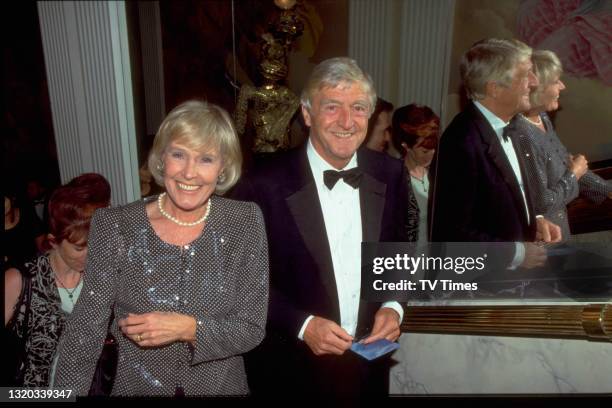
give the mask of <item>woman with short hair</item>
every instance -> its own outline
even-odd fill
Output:
[[[171,111],[160,125],[148,161],[150,172],[166,192],[124,206],[100,211],[94,215],[84,294],[68,324],[61,343],[55,387],[73,389],[77,395],[85,395],[91,382],[111,313],[115,316],[110,329],[118,344],[117,371],[111,395],[132,396],[172,396],[245,395],[248,390],[242,355],[260,343],[264,336],[268,296],[268,272],[267,243],[262,215],[257,205],[218,197],[233,186],[240,176],[241,158],[239,142],[229,115],[218,106],[207,102],[187,101]]]
[[[567,217],[567,205],[580,195],[596,203],[601,203],[608,197],[612,197],[612,182],[604,180],[588,169],[588,162],[584,156],[570,154],[557,135],[550,119],[546,112],[552,112],[558,109],[560,92],[566,88],[561,79],[562,65],[555,53],[545,50],[535,50],[532,55],[533,70],[540,84],[530,95],[531,109],[515,117],[513,126],[526,166],[526,170],[532,187],[531,196],[536,214],[544,216],[552,222],[560,226],[563,240],[567,240],[570,234],[569,223]]]
[[[404,165],[410,176],[410,182],[418,207],[418,243],[421,248],[428,243],[428,227],[427,217],[430,185],[428,171],[438,144],[440,120],[433,110],[425,105],[410,104],[399,108],[394,112],[392,120],[393,142],[397,150],[401,153]]]

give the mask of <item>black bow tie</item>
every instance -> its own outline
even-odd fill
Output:
[[[332,190],[336,183],[341,178],[348,184],[355,189],[358,188],[362,177],[362,173],[357,166],[351,169],[342,171],[328,170],[324,171],[324,182],[328,189]]]
[[[514,128],[513,122],[503,128],[502,137],[505,142],[506,142],[512,139],[511,138],[515,129]]]

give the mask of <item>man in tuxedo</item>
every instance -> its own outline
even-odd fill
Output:
[[[470,101],[465,109],[456,116],[443,134],[430,171],[435,183],[432,199],[432,241],[510,242],[497,261],[511,270],[519,266],[529,268],[542,265],[546,258],[545,250],[531,241],[560,241],[560,228],[534,213],[530,200],[528,181],[525,176],[523,163],[507,133],[510,120],[518,113],[530,109],[529,95],[532,88],[537,86],[537,80],[532,71],[531,48],[517,40],[487,39],[474,44],[462,57],[460,64],[461,76]]]
[[[397,302],[371,303],[360,298],[361,243],[369,241],[403,241],[407,237],[409,189],[402,163],[384,154],[360,147],[366,136],[369,118],[375,106],[376,96],[371,79],[350,58],[331,58],[315,67],[301,95],[301,108],[304,120],[310,130],[306,145],[271,158],[254,169],[237,187],[233,197],[255,201],[263,211],[269,240],[271,284],[267,332],[264,342],[246,357],[247,373],[253,396],[287,394],[295,398],[318,396],[345,398],[358,398],[363,395],[387,395],[390,359],[383,357],[370,363],[349,350],[354,341],[370,343],[380,339],[395,341],[399,336],[403,310]]]

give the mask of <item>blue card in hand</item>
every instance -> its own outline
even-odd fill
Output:
[[[351,350],[364,358],[368,360],[373,360],[381,356],[394,351],[399,348],[399,344],[385,339],[381,339],[369,344],[365,345],[357,342],[352,344]]]

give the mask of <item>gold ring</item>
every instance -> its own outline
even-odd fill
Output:
[[[142,341],[142,337],[141,334],[137,334],[136,337],[137,342],[141,342]]]

